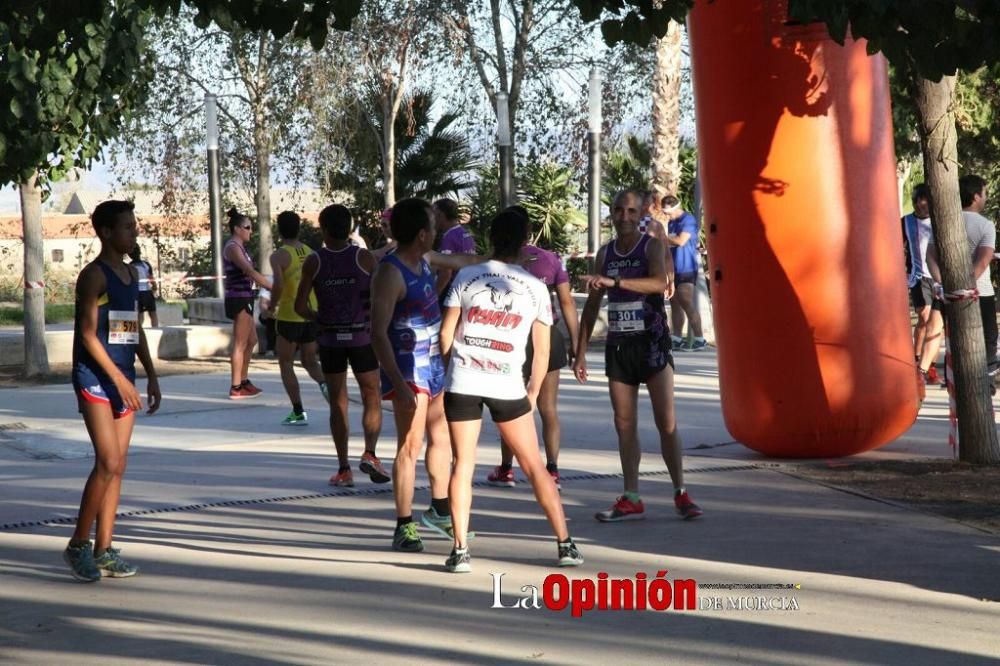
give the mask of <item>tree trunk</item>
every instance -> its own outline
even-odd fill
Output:
[[[257,220],[259,247],[259,269],[262,274],[270,276],[272,272],[269,261],[270,255],[274,249],[271,228],[270,179],[269,152],[259,143],[255,153],[257,178],[255,200],[257,212]]]
[[[28,378],[49,373],[45,333],[44,246],[41,213],[41,193],[37,183],[37,178],[33,176],[29,181],[20,185],[24,247],[24,281],[25,285],[23,298],[24,364],[24,373]]]
[[[383,163],[384,199],[385,208],[390,208],[396,203],[395,192],[395,123],[397,111],[393,101],[394,92],[390,85],[390,96],[388,102],[383,107],[384,114],[382,132],[383,149],[382,153]]]
[[[948,293],[974,288],[976,282],[972,277],[971,254],[961,210],[958,186],[958,167],[955,118],[952,106],[954,97],[955,77],[944,77],[939,83],[920,78],[916,82],[916,100],[919,116],[926,180],[932,193],[932,219],[944,291]],[[978,303],[973,300],[961,300],[946,305],[945,309],[955,378],[960,460],[972,463],[1000,463],[1000,453],[987,372],[982,320]]]
[[[652,188],[658,199],[667,194],[677,195],[680,186],[681,172],[679,159],[680,87],[682,70],[681,25],[671,20],[666,36],[656,41],[652,104]]]

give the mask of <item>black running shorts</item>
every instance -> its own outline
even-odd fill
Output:
[[[139,312],[147,312],[156,313],[156,301],[151,290],[146,291],[139,291],[138,296],[138,302]]]
[[[696,271],[689,272],[675,273],[675,285],[686,284],[697,284],[698,272]]]
[[[930,278],[922,278],[915,286],[910,288],[910,295],[913,308],[917,311],[929,305],[934,310],[943,311],[943,302],[933,298],[933,280]]]
[[[237,316],[241,311],[246,311],[252,318],[254,311],[254,305],[255,299],[252,297],[227,297],[224,299],[225,313],[226,317],[231,320],[235,320]]]
[[[561,331],[554,324],[550,327],[550,351],[547,372],[557,371],[568,366],[568,362],[567,349],[565,339]],[[526,349],[526,359],[522,369],[522,373],[525,383],[530,379],[531,367],[533,360],[533,347],[531,335],[529,334]]]
[[[355,375],[376,370],[380,367],[371,345],[367,344],[353,347],[331,347],[320,345],[319,353],[323,374],[338,374],[347,372],[348,362]]]
[[[508,400],[461,394],[446,391],[444,395],[444,408],[447,421],[455,422],[481,420],[484,405],[489,408],[492,419],[495,423],[503,423],[515,420],[531,412],[531,404],[526,396],[520,399]]]
[[[276,325],[276,333],[290,342],[297,344],[306,344],[315,342],[317,338],[317,327],[315,323],[307,321],[296,322],[277,320]]]
[[[669,334],[652,340],[648,336],[642,335],[633,340],[607,344],[605,351],[606,375],[609,379],[634,386],[645,383],[668,365],[674,369],[674,363],[671,351],[672,344]]]

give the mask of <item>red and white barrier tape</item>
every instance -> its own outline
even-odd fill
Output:
[[[24,281],[24,289],[45,289],[45,281]]]

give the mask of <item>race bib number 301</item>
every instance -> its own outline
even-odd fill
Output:
[[[139,344],[139,336],[138,317],[136,311],[129,311],[111,310],[108,314],[109,327],[108,328],[108,344]]]
[[[610,332],[619,333],[641,332],[645,330],[644,315],[644,301],[633,301],[631,302],[609,303],[608,308],[608,327]]]

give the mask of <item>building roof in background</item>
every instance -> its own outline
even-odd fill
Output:
[[[94,238],[95,234],[88,215],[43,215],[42,221],[43,239]],[[138,214],[137,218],[140,226],[159,227],[169,230],[171,235],[189,232],[196,236],[209,234],[209,223],[207,215],[172,218],[160,215]],[[0,240],[22,240],[22,221],[20,216],[0,216]],[[142,229],[139,236],[149,236]]]

